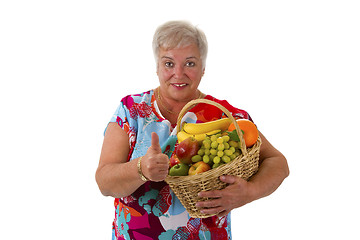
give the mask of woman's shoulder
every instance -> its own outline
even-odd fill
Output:
[[[205,95],[205,99],[213,101],[220,104],[228,110],[236,118],[240,118],[252,120],[248,112],[240,108],[232,106],[227,100],[221,100],[214,97],[210,95]],[[223,114],[221,110],[218,108],[214,106],[209,106],[209,105],[204,103],[204,104],[201,103],[194,107],[193,110],[195,112],[201,109],[205,118],[204,121],[209,121],[213,120],[217,118]]]
[[[127,95],[121,99],[121,103],[128,108],[132,108],[131,107],[134,103],[138,104],[143,103],[150,105],[152,101],[152,97],[154,92],[153,90],[149,90],[144,92],[136,94],[131,94]]]

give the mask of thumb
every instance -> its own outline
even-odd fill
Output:
[[[156,151],[161,152],[162,152],[161,147],[159,142],[159,138],[156,132],[152,132],[151,135],[151,148]]]

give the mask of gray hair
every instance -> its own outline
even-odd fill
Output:
[[[155,32],[152,45],[156,64],[158,64],[159,50],[160,47],[167,49],[173,49],[186,46],[192,44],[196,44],[198,47],[200,52],[200,56],[202,63],[202,67],[205,68],[208,48],[207,40],[205,35],[203,31],[198,28],[190,23],[186,21],[170,21],[159,26]]]

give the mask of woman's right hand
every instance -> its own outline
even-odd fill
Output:
[[[148,149],[146,154],[142,157],[141,162],[141,168],[143,175],[152,181],[158,182],[164,180],[168,174],[169,164],[169,159],[167,155],[162,153],[158,135],[154,132],[152,132],[151,137],[151,145]]]

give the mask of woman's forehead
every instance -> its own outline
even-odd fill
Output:
[[[193,58],[199,58],[200,56],[200,52],[198,47],[194,44],[191,44],[183,47],[171,48],[166,48],[160,47],[159,56],[160,58],[167,57],[176,57]]]

